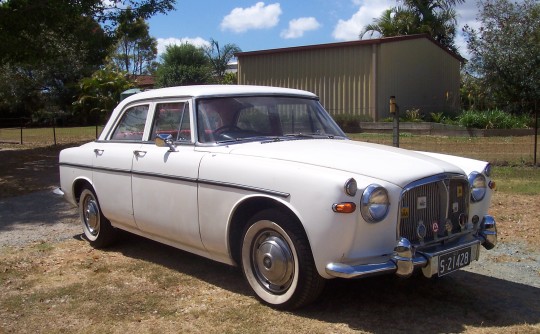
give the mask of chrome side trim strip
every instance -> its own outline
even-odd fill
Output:
[[[261,188],[243,185],[225,182],[200,179],[197,182],[201,184],[212,185],[243,190],[259,192],[284,198],[290,197],[290,193]]]
[[[134,171],[131,172],[132,175],[142,176],[145,176],[154,178],[169,179],[167,180],[183,181],[188,182],[197,183],[197,179],[196,178],[192,178],[177,176],[165,174],[153,173]]]
[[[158,178],[179,181],[208,185],[213,185],[221,187],[238,189],[243,190],[266,194],[283,198],[287,198],[290,197],[290,193],[268,189],[244,185],[232,183],[217,181],[193,178],[184,177],[165,174],[152,173],[109,168],[99,167],[93,167],[88,165],[68,163],[60,163],[60,166],[74,167],[79,168],[116,173],[120,173]]]

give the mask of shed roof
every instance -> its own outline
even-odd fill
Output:
[[[392,37],[388,37],[375,39],[359,40],[344,42],[331,43],[310,45],[293,47],[282,48],[262,50],[244,52],[234,53],[237,58],[261,55],[282,53],[302,51],[323,49],[343,47],[349,47],[365,45],[370,45],[388,43],[399,42],[409,40],[422,39],[426,39],[433,43],[451,56],[463,63],[464,58],[444,47],[436,41],[429,35],[425,34],[417,34],[415,35],[408,35]]]

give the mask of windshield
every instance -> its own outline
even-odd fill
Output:
[[[199,99],[197,103],[197,120],[199,143],[214,143],[254,139],[261,140],[270,138],[275,139],[288,137],[311,138],[325,137],[323,138],[346,137],[342,131],[324,109],[317,100],[297,97],[277,97],[250,96],[246,97],[229,97],[206,99]]]

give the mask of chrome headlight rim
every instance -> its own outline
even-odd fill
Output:
[[[483,200],[487,192],[487,181],[486,177],[482,174],[477,172],[472,172],[468,178],[471,190],[471,198],[472,202],[478,202]]]
[[[383,186],[376,184],[372,184],[366,187],[362,195],[360,209],[362,216],[364,220],[370,223],[377,223],[385,219],[389,212],[390,202],[387,190]]]

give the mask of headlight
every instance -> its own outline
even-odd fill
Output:
[[[487,184],[486,179],[483,175],[477,172],[474,172],[469,175],[469,181],[471,188],[471,199],[474,203],[475,202],[481,201],[484,197],[486,193]]]
[[[385,188],[379,185],[373,184],[367,187],[364,191],[362,195],[361,202],[361,213],[364,219],[368,222],[374,223],[379,222],[385,218],[388,212],[390,204],[388,194]]]

